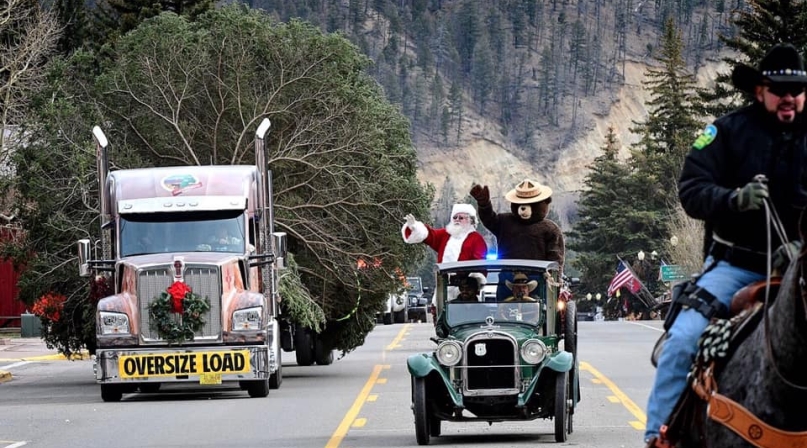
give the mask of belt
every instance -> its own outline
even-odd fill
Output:
[[[731,246],[714,240],[709,253],[717,260],[722,260],[727,262],[733,266],[741,268],[761,274],[767,273],[767,254],[748,249],[734,245]]]

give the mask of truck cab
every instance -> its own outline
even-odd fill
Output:
[[[277,283],[278,273],[284,266],[286,234],[274,232],[270,174],[266,168],[263,139],[270,125],[266,119],[256,133],[256,165],[224,166],[182,166],[108,171],[106,136],[97,126],[93,131],[97,147],[101,218],[100,240],[94,242],[87,239],[78,242],[79,275],[110,282],[115,294],[100,300],[96,312],[97,346],[94,368],[103,401],[118,401],[127,392],[156,392],[163,383],[186,382],[208,385],[236,382],[253,397],[267,397],[269,389],[281,386],[282,374]]]

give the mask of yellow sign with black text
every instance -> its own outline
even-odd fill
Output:
[[[118,361],[119,375],[121,379],[156,377],[168,377],[192,375],[247,373],[251,372],[250,357],[249,350],[232,350],[234,351],[193,352],[120,356]]]

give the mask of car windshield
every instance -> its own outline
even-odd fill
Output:
[[[442,293],[445,300],[446,323],[451,326],[473,323],[484,323],[490,316],[497,322],[506,321],[526,323],[537,325],[542,322],[542,316],[546,309],[547,285],[543,270],[535,269],[509,269],[503,270],[489,270],[485,273],[469,272],[441,272],[445,289]]]
[[[492,317],[495,322],[515,322],[536,325],[540,324],[541,320],[542,303],[538,302],[504,303],[456,303],[448,302],[446,309],[446,321],[449,326],[456,326],[465,324],[484,323],[488,317]]]
[[[202,251],[209,252],[245,253],[245,233],[243,211],[234,210],[232,211],[169,213],[133,214],[120,215],[120,253],[122,257],[146,254]]]

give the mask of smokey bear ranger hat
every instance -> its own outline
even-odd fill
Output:
[[[527,204],[541,202],[552,196],[552,190],[550,187],[542,185],[532,180],[526,179],[520,183],[513,189],[508,192],[505,196],[506,200],[512,203],[519,204]]]
[[[755,87],[767,82],[774,84],[780,84],[807,85],[807,74],[802,57],[798,50],[791,44],[778,44],[771,48],[759,64],[757,69],[741,63],[736,66],[732,73],[732,83],[738,89],[747,93],[754,94]]]

